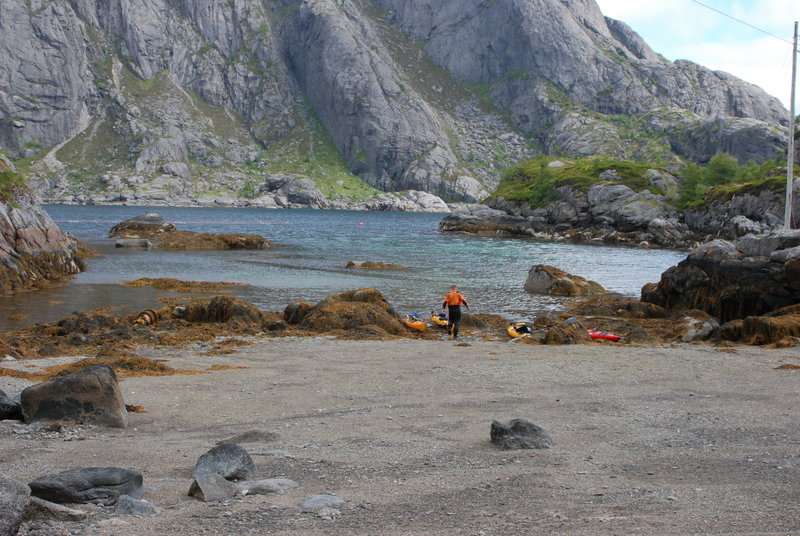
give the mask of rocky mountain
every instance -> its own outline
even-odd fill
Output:
[[[772,159],[784,150],[786,110],[763,90],[728,75],[685,61],[670,62],[657,54],[624,23],[604,17],[593,0],[143,0],[30,0],[0,3],[0,145],[47,201],[158,204],[243,204],[267,194],[278,176],[307,177],[328,201],[361,201],[377,193],[411,190],[431,193],[449,201],[480,201],[497,185],[499,169],[536,154],[584,155],[604,152],[619,158],[705,161],[719,151],[731,152],[742,161]]]

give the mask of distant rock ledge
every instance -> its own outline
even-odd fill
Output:
[[[250,197],[242,197],[230,192],[222,192],[215,194],[194,194],[187,192],[176,192],[166,187],[159,189],[155,180],[145,193],[126,190],[115,192],[97,192],[65,195],[59,190],[40,187],[45,203],[53,204],[152,206],[191,206],[281,208],[296,209],[300,208],[325,209],[448,213],[451,207],[439,197],[424,191],[410,190],[388,193],[380,193],[361,202],[353,203],[329,199],[320,191],[312,180],[302,175],[269,175]]]

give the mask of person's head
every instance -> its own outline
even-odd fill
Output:
[[[451,290],[457,290],[457,285],[454,284],[450,286]]]

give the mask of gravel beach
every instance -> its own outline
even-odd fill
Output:
[[[755,347],[720,348],[706,345],[635,347],[612,343],[553,347],[473,340],[459,342],[414,340],[358,341],[291,337],[257,340],[228,354],[207,356],[204,344],[177,350],[138,350],[177,369],[206,370],[213,366],[238,367],[201,374],[127,378],[120,383],[126,404],[143,407],[145,413],[129,413],[129,428],[66,425],[60,432],[26,432],[18,423],[0,422],[0,471],[25,483],[45,474],[86,466],[114,466],[140,471],[144,476],[145,498],[159,509],[152,517],[117,516],[97,507],[82,506],[92,514],[83,522],[37,521],[24,524],[20,534],[123,535],[208,534],[366,535],[667,534],[800,534],[800,370],[776,368],[800,362],[797,348],[766,350]],[[220,503],[205,503],[187,495],[196,459],[217,443],[241,434],[261,478],[286,477],[299,485],[281,495],[247,495]],[[554,440],[552,450],[499,450],[489,440],[491,422],[524,418],[544,428]],[[299,505],[305,498],[325,492],[347,501],[335,507],[311,512]],[[12,396],[31,382],[2,376],[0,387]],[[46,360],[15,362],[18,368],[49,364]]]

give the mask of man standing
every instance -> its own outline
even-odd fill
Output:
[[[456,285],[451,285],[451,289],[445,296],[442,306],[443,311],[447,305],[448,313],[448,331],[453,334],[453,339],[457,339],[458,335],[461,318],[461,312],[460,305],[464,304],[469,311],[470,307],[463,295],[458,290]]]

